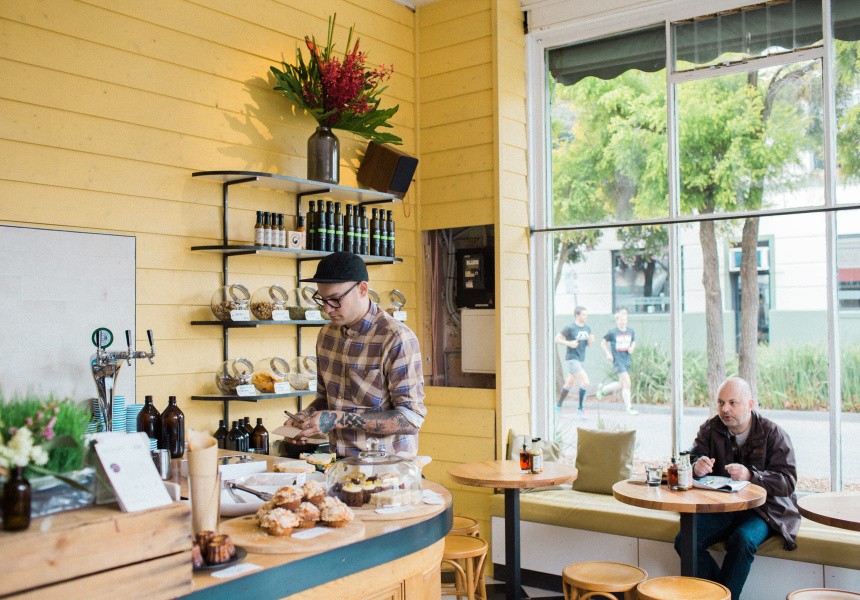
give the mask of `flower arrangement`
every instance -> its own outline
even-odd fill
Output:
[[[336,15],[329,19],[327,44],[321,48],[313,37],[305,37],[305,43],[310,53],[310,58],[306,65],[300,48],[296,52],[296,66],[283,63],[284,71],[272,66],[271,70],[278,84],[274,89],[280,91],[291,101],[312,115],[320,126],[349,131],[378,143],[402,144],[402,139],[392,133],[377,131],[381,127],[392,128],[388,121],[399,110],[399,105],[386,109],[379,109],[381,93],[388,87],[380,87],[381,83],[390,78],[394,66],[372,68],[366,67],[366,54],[358,51],[360,39],[356,39],[354,46],[350,49],[354,28],[350,28],[345,51],[342,58],[335,56],[333,38]]]

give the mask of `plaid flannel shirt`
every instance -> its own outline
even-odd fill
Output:
[[[405,325],[371,302],[369,310],[361,320],[349,328],[327,323],[319,332],[316,347],[318,365],[317,388],[317,399],[325,401],[329,409],[355,413],[398,411],[412,424],[420,428],[427,412],[424,404],[423,375],[420,348],[415,334]],[[356,429],[334,429],[328,435],[334,450],[338,456],[355,455],[366,449],[366,442],[369,437],[377,437],[390,455],[402,451],[415,455],[418,449],[418,435],[373,436]]]

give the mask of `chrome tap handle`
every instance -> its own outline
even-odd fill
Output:
[[[126,360],[129,365],[131,365],[131,362],[134,355],[134,349],[132,345],[132,339],[131,330],[126,330],[125,332],[128,348],[128,355]]]
[[[151,364],[154,364],[154,358],[155,354],[154,345],[154,339],[153,334],[151,329],[147,330],[147,335],[150,347],[150,353],[146,356]]]

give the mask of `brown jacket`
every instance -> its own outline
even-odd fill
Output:
[[[792,444],[786,432],[772,421],[753,411],[751,415],[750,434],[745,443],[740,449],[741,461],[752,473],[751,482],[767,490],[767,499],[763,505],[754,509],[766,522],[769,527],[784,537],[784,550],[794,550],[797,546],[795,539],[800,525],[800,517],[794,492],[797,480],[795,457]],[[715,416],[701,425],[691,450],[691,461],[695,461],[700,455],[715,459],[713,475],[729,476],[724,466],[733,462],[731,443],[728,429],[719,417]]]

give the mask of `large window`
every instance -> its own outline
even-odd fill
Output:
[[[860,450],[860,426],[853,418],[860,410],[860,337],[856,309],[860,308],[860,153],[860,2],[830,0],[833,33],[824,30],[822,0],[794,0],[754,5],[715,15],[685,15],[671,22],[567,44],[547,43],[544,58],[547,87],[536,112],[547,120],[545,151],[548,176],[534,225],[539,277],[553,287],[546,306],[551,333],[536,335],[536,364],[548,365],[536,384],[535,418],[541,433],[572,444],[577,426],[637,430],[636,465],[668,458],[673,450],[689,447],[699,423],[713,413],[716,388],[726,375],[741,375],[752,382],[761,410],[791,432],[799,458],[800,489],[860,488],[860,469],[830,459],[830,446],[850,457]],[[595,338],[579,365],[554,335],[588,324]],[[619,374],[612,331],[633,330],[636,344]],[[842,419],[841,438],[828,423]],[[586,323],[574,313],[577,306],[587,310]],[[830,365],[842,364],[837,382]]]

